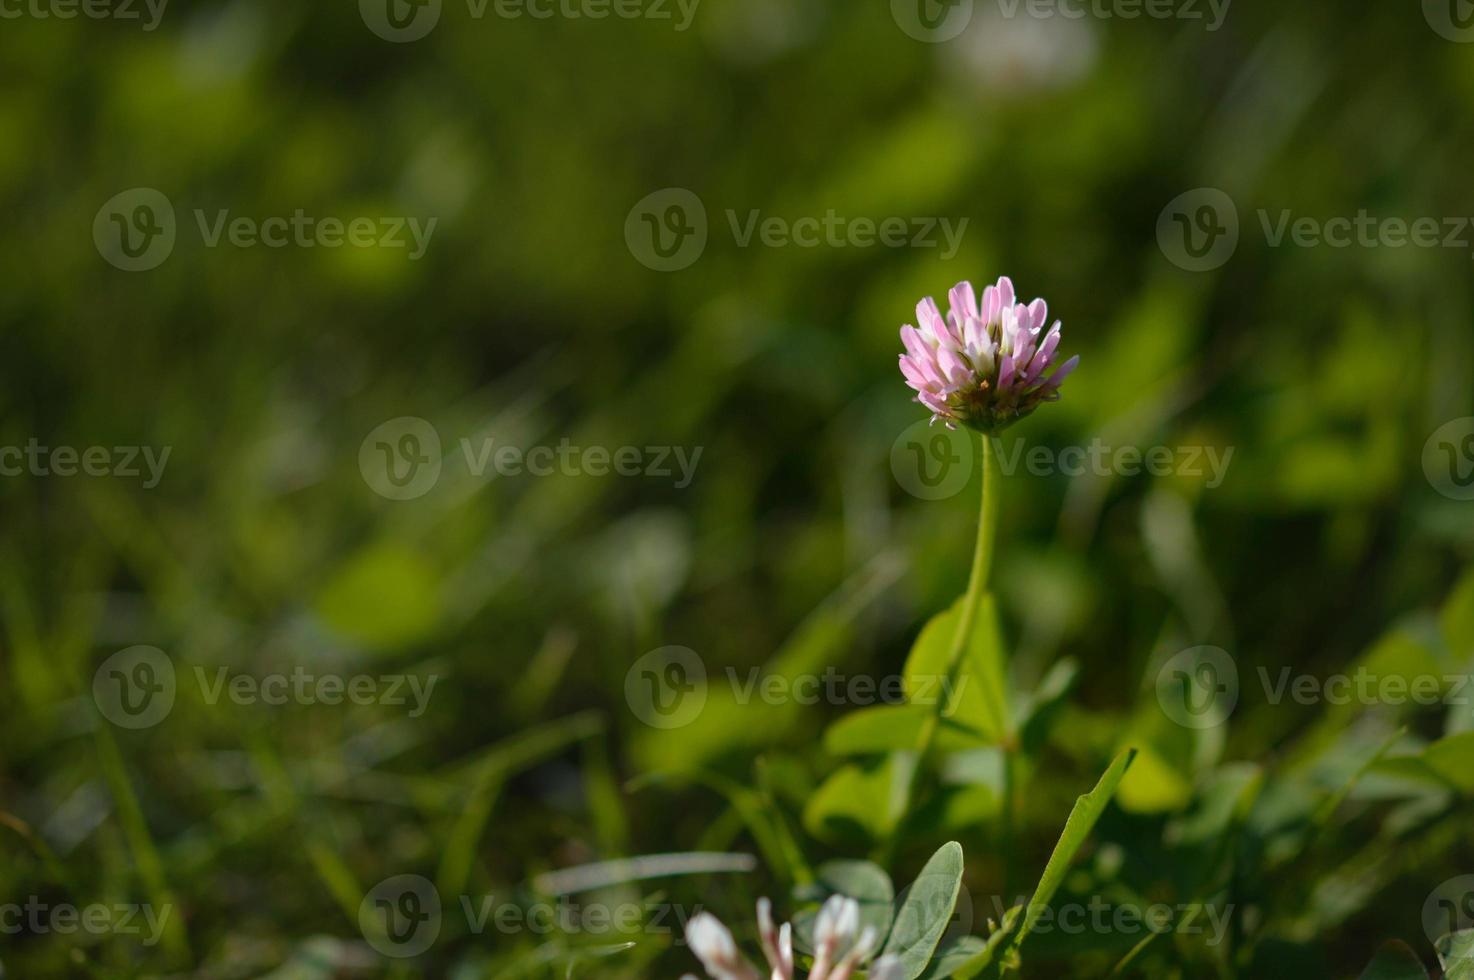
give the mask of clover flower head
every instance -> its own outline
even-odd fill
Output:
[[[696,915],[687,923],[686,938],[692,950],[710,974],[717,980],[756,980],[756,975],[742,957],[730,931],[713,915],[704,912]]]
[[[1045,372],[1055,363],[1061,338],[1061,323],[1057,320],[1046,333],[1047,305],[1042,298],[1027,304],[1017,302],[1011,279],[1004,277],[984,289],[980,303],[971,282],[961,282],[949,292],[950,310],[944,319],[933,298],[923,299],[917,306],[918,324],[902,326],[900,333],[905,352],[900,355],[900,369],[908,385],[918,393],[916,399],[951,429],[963,425],[985,433],[994,433],[1030,414],[1043,402],[1058,400],[1060,385],[1078,364],[1078,356],[1070,358],[1046,377]]]
[[[831,896],[821,909],[815,921],[815,956],[807,980],[849,980],[874,951],[878,938],[872,926],[860,931],[858,902],[841,896]],[[716,980],[759,980],[759,973],[740,953],[730,931],[711,914],[703,912],[693,917],[686,927],[687,942],[710,976]],[[774,928],[771,904],[765,897],[757,903],[759,934],[765,957],[771,970],[770,980],[795,980],[791,925],[786,923],[779,929]],[[905,973],[898,957],[885,956],[871,964],[867,980],[901,980]],[[682,980],[695,980],[689,974]]]

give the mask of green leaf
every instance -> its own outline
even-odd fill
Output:
[[[849,712],[826,730],[824,737],[824,749],[832,755],[880,754],[915,746],[929,710],[921,706],[911,705],[882,705]]]
[[[1002,741],[1008,733],[1010,713],[1002,644],[994,598],[990,593],[982,598],[972,633],[968,638],[955,682],[947,681],[948,661],[961,619],[964,600],[960,600],[926,624],[910,652],[905,667],[905,686],[908,699],[912,704],[936,707],[941,699],[944,717],[969,729],[975,729],[989,742]]]
[[[1439,622],[1444,641],[1453,657],[1455,663],[1463,663],[1474,656],[1474,570],[1465,575],[1455,587],[1439,614]]]
[[[1078,677],[1080,668],[1078,662],[1071,658],[1064,658],[1054,665],[1040,682],[1038,686],[1018,707],[1018,727],[1022,734],[1020,739],[1025,755],[1036,754],[1044,744],[1056,716],[1062,708]]]
[[[1052,900],[1076,855],[1083,845],[1112,797],[1136,755],[1136,749],[1128,749],[1117,756],[1091,792],[1079,797],[1066,822],[1064,829],[1029,902],[1022,926],[1010,945],[1014,949],[1019,948]]]
[[[944,980],[951,977],[965,965],[983,955],[988,944],[978,936],[962,936],[942,943],[928,966],[921,976],[920,980]]]
[[[949,842],[941,847],[928,861],[917,878],[906,891],[881,955],[895,955],[903,962],[905,980],[914,980],[923,975],[953,914],[963,872],[963,850],[958,842]]]
[[[1474,980],[1474,929],[1466,929],[1448,935],[1439,940],[1436,946],[1439,958],[1444,970],[1444,980]]]
[[[1449,736],[1431,744],[1424,750],[1423,760],[1432,770],[1466,795],[1474,794],[1474,766],[1468,762],[1474,755],[1474,730]]]
[[[1122,808],[1132,813],[1147,814],[1178,811],[1189,803],[1193,795],[1193,786],[1187,776],[1156,751],[1155,747],[1146,742],[1137,752],[1135,762],[1128,777],[1124,780],[1119,793],[1119,801]]]
[[[408,546],[381,543],[360,552],[336,571],[317,597],[315,607],[319,616],[338,633],[374,650],[401,650],[427,637],[442,619],[443,600],[439,587],[439,573],[421,553]]]
[[[1393,941],[1383,945],[1366,969],[1360,975],[1358,980],[1428,980],[1428,974],[1414,952],[1405,944],[1399,941]]]
[[[834,755],[881,754],[915,747],[926,719],[934,709],[926,705],[885,705],[861,709],[845,715],[827,730],[824,737],[825,750]],[[944,718],[938,730],[936,745],[942,752],[953,752],[992,745],[994,741],[977,728],[969,728],[956,718]]]
[[[815,837],[835,842],[847,841],[857,836],[873,841],[883,839],[893,833],[904,815],[906,796],[915,767],[915,755],[908,753],[894,753],[884,759],[845,765],[834,772],[811,796],[804,808],[803,823]]]

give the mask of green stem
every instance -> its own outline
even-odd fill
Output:
[[[189,944],[183,921],[183,910],[168,883],[161,858],[150,835],[141,805],[129,779],[118,748],[107,722],[99,722],[95,740],[100,767],[113,795],[119,819],[136,867],[149,898],[161,916],[168,915],[163,933],[164,948],[174,965],[183,965],[190,960]]]
[[[994,441],[991,436],[983,435],[981,439],[981,461],[982,483],[978,529],[966,593],[963,598],[958,625],[947,658],[945,691],[954,690],[961,671],[965,653],[984,599],[987,594],[999,509],[999,476]],[[917,791],[924,761],[932,747],[945,712],[949,707],[947,699],[939,698],[923,723],[914,752],[914,766],[908,782],[903,809],[908,813]]]
[[[1003,867],[1003,894],[1012,900],[1016,881],[1014,836],[1015,832],[1015,804],[1017,785],[1017,761],[1014,742],[1003,745],[1003,798],[1001,802],[1000,827]]]
[[[974,631],[978,613],[987,594],[998,514],[998,477],[992,436],[981,437],[981,456],[982,484],[978,529],[967,590],[964,596],[958,626],[947,657],[945,690],[953,690],[961,670],[969,639]],[[925,725],[917,749],[919,756],[924,757],[931,747],[945,712],[949,706],[944,699],[937,699]]]

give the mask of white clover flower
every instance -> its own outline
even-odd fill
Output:
[[[836,895],[827,900],[819,912],[815,925],[815,960],[807,980],[850,980],[856,971],[873,953],[879,937],[872,926],[860,931],[859,904],[852,899]],[[759,973],[740,953],[730,931],[708,912],[692,917],[685,930],[688,943],[713,980],[758,980]],[[791,923],[774,928],[771,903],[765,897],[757,903],[758,930],[765,957],[771,970],[770,980],[795,980]],[[890,955],[875,961],[868,975],[869,980],[902,980],[904,974],[900,960]],[[695,980],[688,975],[684,980]]]
[[[686,938],[692,950],[701,961],[709,974],[716,980],[758,980],[757,974],[741,955],[730,931],[713,915],[704,912],[696,915],[687,923]]]

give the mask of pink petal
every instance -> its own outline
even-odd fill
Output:
[[[934,379],[939,389],[944,389],[949,386],[948,373],[945,369],[941,357],[942,352],[947,351],[952,357],[958,357],[957,353],[947,348],[937,348],[922,365],[928,376]]]
[[[959,325],[965,325],[969,320],[974,319],[978,316],[978,306],[976,294],[974,288],[970,282],[964,281],[957,284],[949,293],[949,298],[951,310]]]
[[[1029,329],[1036,334],[1040,331],[1047,319],[1047,303],[1041,298],[1036,298],[1027,308],[1029,316]]]
[[[984,288],[981,312],[981,317],[985,324],[993,324],[998,322],[1001,314],[1002,304],[998,289],[995,285],[990,285]]]
[[[1061,339],[1061,335],[1057,326],[1051,331],[1040,345],[1033,360],[1033,366],[1038,369],[1034,372],[1035,376],[1051,361]]]
[[[1015,292],[1013,284],[1009,277],[1005,276],[999,279],[997,285],[1002,306],[1007,307],[1012,307],[1015,303]]]
[[[923,335],[929,340],[939,343],[948,338],[948,332],[939,310],[934,300],[929,297],[918,303],[916,310],[919,326]]]
[[[965,346],[968,352],[975,357],[982,356],[991,356],[992,341],[982,320],[976,318],[968,319],[964,333]]]
[[[929,348],[926,344],[920,332],[914,327],[908,324],[900,329],[901,340],[908,353],[919,359],[926,359],[929,355]]]
[[[927,408],[936,414],[940,416],[946,415],[948,410],[944,401],[938,396],[928,392],[920,392],[918,396],[917,400]]]
[[[960,355],[944,347],[939,350],[937,359],[943,374],[952,385],[959,386],[967,382],[971,374],[971,368]]]
[[[908,385],[919,391],[927,387],[929,383],[924,372],[912,359],[905,355],[901,355],[899,362],[899,367]]]
[[[1077,367],[1080,359],[1078,354],[1068,360],[1050,376],[1044,387],[1051,389],[1057,389],[1062,383]]]
[[[1028,367],[1033,354],[1032,345],[1026,345],[1025,349],[1014,354],[1012,367],[1016,387],[1023,387],[1029,382],[1028,375]]]

